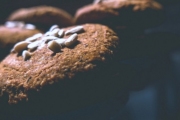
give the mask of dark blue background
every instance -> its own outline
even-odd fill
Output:
[[[173,47],[174,44],[180,44],[180,2],[172,3],[169,5],[167,1],[164,5],[165,9],[166,18],[163,24],[150,29],[145,30],[145,35],[152,35],[161,33],[161,36],[159,38],[158,46],[154,52],[153,47],[153,42],[151,51],[154,54],[142,54],[141,56],[129,58],[119,61],[120,63],[124,63],[129,65],[135,69],[137,73],[137,77],[133,79],[143,85],[137,89],[133,89],[129,91],[129,98],[128,102],[124,105],[120,104],[117,99],[113,98],[91,106],[67,113],[59,115],[53,116],[33,116],[26,118],[22,118],[18,117],[13,119],[17,119],[40,120],[38,119],[47,120],[51,119],[54,120],[180,120],[180,56],[180,46]],[[49,1],[48,0],[44,1],[37,0],[32,2],[32,0],[13,0],[8,0],[4,1],[0,1],[0,22],[3,24],[7,16],[14,10],[21,7],[27,7],[37,5],[46,4],[60,7],[68,11],[73,15],[76,9],[86,4],[91,3],[92,0],[82,1],[62,0],[57,1],[53,0]],[[167,42],[166,41],[167,46],[162,47],[164,43],[162,34],[169,34],[176,37],[169,38]],[[174,39],[178,39],[174,42],[178,42],[173,44]],[[122,92],[118,94],[121,96]]]

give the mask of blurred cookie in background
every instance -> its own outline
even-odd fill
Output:
[[[60,27],[65,27],[73,25],[74,23],[73,17],[67,12],[64,10],[56,7],[43,5],[42,6],[38,6],[27,8],[22,8],[15,11],[8,17],[9,22],[10,21],[22,21],[26,23],[31,23],[37,26],[37,28],[38,28],[44,31],[47,31],[48,28],[53,25],[56,24]]]
[[[141,31],[145,29],[146,28],[152,27],[158,25],[163,22],[164,18],[164,15],[163,6],[157,2],[153,0],[96,0],[91,4],[89,4],[82,7],[77,10],[75,16],[75,20],[76,24],[89,23],[99,23],[107,25],[115,29],[120,29],[129,28],[134,30],[132,31]]]

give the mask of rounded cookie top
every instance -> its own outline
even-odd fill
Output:
[[[58,101],[62,101],[66,98],[65,102],[70,99],[66,99],[73,97],[77,100],[81,100],[74,97],[79,93],[80,96],[85,93],[81,91],[87,91],[88,97],[92,95],[92,93],[88,95],[88,91],[94,91],[99,87],[96,85],[105,85],[107,77],[107,75],[112,75],[113,70],[112,66],[116,51],[118,48],[119,40],[116,34],[109,28],[105,26],[98,24],[85,24],[80,26],[75,26],[61,29],[53,27],[46,33],[35,41],[30,42],[33,37],[29,38],[24,41],[16,44],[13,49],[13,52],[9,55],[1,62],[0,67],[0,88],[2,97],[7,94],[10,97],[8,102],[12,104],[19,103],[24,100],[31,102],[35,99],[35,100],[43,98],[46,98],[46,102],[48,101],[50,96],[50,101],[54,101],[58,99]],[[65,31],[61,33],[51,35],[52,31],[56,31],[57,29]],[[38,46],[34,49],[31,49],[33,45],[30,43],[34,43],[39,42]],[[39,93],[38,91],[43,91],[47,92],[41,92],[40,95],[33,95]],[[70,102],[75,102],[72,98]],[[97,87],[92,87],[93,84]],[[108,83],[112,84],[109,80]],[[26,45],[23,42],[27,43]],[[47,91],[44,89],[47,88]],[[24,45],[28,47],[24,47]],[[42,104],[42,102],[38,104]]]
[[[5,56],[9,54],[10,50],[13,46],[15,44],[20,41],[22,41],[31,36],[37,33],[41,33],[43,31],[38,30],[34,25],[30,24],[25,24],[22,22],[17,22],[7,21],[5,25],[1,25],[0,28],[0,60],[2,60]]]
[[[22,22],[7,21],[5,24],[6,25],[1,25],[0,28],[0,48],[4,48],[8,46],[11,46],[18,42],[22,41],[31,36],[37,33],[40,33],[41,31],[37,29],[36,28],[34,25],[30,24],[26,24]]]
[[[161,5],[153,0],[95,0],[93,4],[87,5],[77,10],[76,14],[75,15],[75,20],[76,24],[89,23],[99,23],[104,24],[109,26],[118,27],[120,26],[133,27],[143,28],[158,24],[163,21],[163,13],[162,9],[163,9]]]
[[[8,19],[8,20],[13,21],[23,21],[27,23],[32,23],[36,25],[39,27],[45,28],[49,27],[54,24],[58,24],[61,27],[65,27],[73,25],[73,19],[71,15],[62,9],[56,7],[50,6],[36,6],[34,7],[26,8],[22,8],[17,10],[10,15]]]

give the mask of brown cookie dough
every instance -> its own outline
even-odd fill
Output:
[[[124,27],[140,29],[143,28],[151,27],[158,24],[162,22],[163,18],[163,9],[161,5],[155,1],[153,0],[95,0],[94,4],[90,4],[83,7],[77,10],[75,17],[76,24],[89,23],[99,23],[118,28]]]
[[[18,108],[18,112],[22,113],[23,112],[29,113],[29,111],[36,113],[56,113],[62,111],[66,111],[70,109],[84,106],[86,104],[95,103],[96,101],[104,99],[114,95],[121,89],[126,86],[126,83],[121,80],[118,76],[117,71],[119,64],[116,64],[116,56],[119,44],[119,39],[115,33],[109,28],[103,25],[97,24],[84,24],[84,25],[65,28],[59,30],[64,30],[64,35],[59,34],[54,36],[48,35],[58,28],[51,29],[35,42],[40,41],[37,48],[34,51],[28,50],[32,47],[28,47],[20,50],[15,48],[22,43],[17,43],[14,47],[14,52],[7,56],[0,64],[0,90],[1,92],[0,103],[7,102],[12,105],[7,105],[5,108],[7,111]],[[25,49],[29,56],[28,60],[24,58]],[[63,40],[66,39],[64,43],[60,42],[54,42],[57,40]],[[54,39],[53,37],[62,36]],[[48,39],[50,36],[52,39]],[[2,106],[0,108],[4,110]]]
[[[61,27],[65,27],[73,25],[73,19],[71,15],[65,11],[59,8],[54,7],[50,6],[35,6],[37,7],[23,8],[19,9],[14,12],[9,16],[8,20],[13,21],[23,21],[27,23],[31,23],[36,25],[36,26],[40,28],[45,29],[49,28],[51,25],[56,24],[60,26]]]
[[[10,24],[9,26],[3,25],[0,26],[0,54],[1,52],[0,57],[0,59],[4,58],[7,54],[9,54],[10,51],[14,44],[15,44],[20,41],[22,41],[31,36],[37,33],[40,33],[41,31],[35,28],[32,28],[33,25],[29,24],[25,24],[19,22],[17,23],[22,24],[18,27],[12,26],[13,23],[11,22],[12,23],[10,27]],[[27,25],[28,25],[30,29],[23,27],[23,25],[26,25],[27,28]]]

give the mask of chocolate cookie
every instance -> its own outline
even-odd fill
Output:
[[[25,24],[22,22],[17,22],[7,21],[5,25],[1,25],[0,28],[0,50],[1,52],[0,59],[4,58],[5,55],[9,54],[10,50],[13,46],[16,43],[20,41],[22,41],[31,36],[37,33],[40,33],[41,31],[37,29],[36,28],[34,25],[30,24]]]
[[[163,9],[161,5],[153,0],[95,0],[93,4],[90,4],[83,7],[77,10],[75,17],[76,24],[89,23],[99,23],[107,25],[112,27],[119,28],[124,27],[140,29],[143,28],[151,27],[160,23],[163,21]]]
[[[73,25],[73,19],[71,15],[65,11],[59,8],[54,7],[50,6],[35,6],[37,7],[23,8],[19,9],[14,12],[9,16],[8,20],[13,21],[24,21],[26,23],[30,23],[34,24],[39,28],[46,29],[50,27],[51,25],[56,24],[60,26],[60,27],[64,27]]]
[[[119,39],[115,33],[108,27],[98,24],[85,24],[80,26],[75,26],[61,29],[56,26],[52,26],[48,32],[41,36],[34,38],[34,36],[16,44],[13,49],[11,54],[6,57],[0,64],[0,89],[1,91],[0,104],[7,102],[12,105],[4,104],[5,108],[1,106],[1,110],[6,110],[8,111],[18,109],[19,114],[26,113],[39,113],[43,114],[47,113],[53,114],[82,106],[102,100],[116,94],[125,87],[127,83],[122,80],[117,73],[119,66],[117,63],[116,53],[119,47]]]

